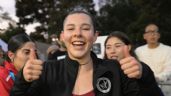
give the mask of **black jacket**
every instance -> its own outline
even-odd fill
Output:
[[[22,72],[23,71],[19,72],[19,73],[17,77],[13,89],[12,87],[11,95],[9,96],[71,96],[75,83],[77,76],[79,65],[77,61],[72,60],[67,56],[64,60],[56,61],[50,61],[45,63],[44,66],[43,72],[40,79],[35,81],[31,83],[26,82],[23,77]],[[96,56],[92,55],[93,65],[94,70],[93,73],[93,85],[96,96],[139,96],[139,87],[135,79],[130,79],[125,75],[123,74],[117,61],[107,60],[98,59]]]
[[[48,54],[48,60],[59,60],[64,59],[66,55],[66,51],[62,51],[58,50],[53,53],[51,54]]]
[[[154,76],[153,72],[150,67],[146,64],[142,62],[141,62],[143,70],[142,75],[142,77],[141,78],[137,80],[140,87],[140,89],[142,96],[164,96],[163,92],[162,92],[157,83]]]

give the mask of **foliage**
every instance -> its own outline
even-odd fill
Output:
[[[42,42],[46,42],[46,41],[43,36],[44,35],[42,35],[37,32],[33,32],[35,33],[31,33],[30,36],[32,39],[33,37],[33,40]]]
[[[127,25],[129,25],[134,19],[136,15],[135,13],[136,13],[134,9],[125,2],[126,3],[121,2],[123,3],[112,4],[113,5],[115,6],[111,6],[111,4],[111,3],[106,5],[100,9],[100,13],[101,15],[99,17],[99,21],[102,27],[98,29],[102,29],[100,30],[106,35],[113,31],[119,30],[121,31],[125,31]]]
[[[20,33],[24,33],[26,31],[24,29],[19,27],[15,28],[11,26],[10,26],[8,30],[6,30],[6,32],[0,34],[0,38],[6,42],[8,42],[9,39],[13,36]]]
[[[62,22],[66,14],[71,10],[82,8],[86,9],[96,17],[97,25],[97,30],[101,32],[100,36],[101,35],[106,35],[113,31],[120,30],[118,31],[123,31],[129,35],[134,42],[138,42],[139,43],[143,42],[142,34],[144,31],[144,26],[149,23],[156,23],[159,27],[162,34],[161,42],[171,45],[171,41],[169,41],[169,37],[171,37],[171,33],[168,31],[171,31],[171,10],[170,12],[171,6],[171,0],[104,0],[107,2],[104,6],[100,6],[99,14],[97,14],[94,10],[94,5],[93,0],[16,0],[17,15],[19,18],[19,24],[22,28],[26,25],[30,23],[38,22],[42,25],[36,28],[36,33],[32,34],[33,38],[38,38],[43,40],[41,36],[34,36],[37,35],[41,35],[41,32],[48,32],[50,37],[50,35],[55,33],[55,34],[59,35],[62,28],[63,27]]]
[[[56,33],[58,36],[62,29],[63,20],[65,16],[69,11],[74,9],[77,8],[82,8],[82,7],[86,9],[90,12],[94,14],[95,14],[93,1],[91,0],[16,0],[17,15],[20,19],[19,18],[20,24],[20,26],[24,27],[26,25],[30,23],[36,22],[40,22],[41,24],[42,25],[38,27],[44,30],[40,31],[40,30],[37,32],[48,32],[49,34],[50,35]]]
[[[108,34],[112,31],[113,31],[117,30],[126,32],[131,38],[134,42],[143,43],[143,40],[142,35],[144,31],[144,27],[149,23],[156,23],[159,27],[160,31],[162,34],[161,42],[171,45],[171,43],[168,38],[171,37],[171,34],[168,32],[171,31],[171,11],[168,9],[171,9],[171,0],[120,0],[123,2],[120,2],[116,3],[117,0],[112,0],[113,3],[112,4],[108,4],[104,6],[100,9],[100,12],[101,16],[99,17],[101,26],[104,26],[100,29],[105,33],[103,34]]]

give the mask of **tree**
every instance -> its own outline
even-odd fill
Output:
[[[169,39],[170,36],[171,38],[171,34],[168,32],[171,31],[171,11],[168,9],[171,9],[171,1],[169,0],[130,0],[130,2],[135,9],[136,7],[137,13],[137,15],[135,21],[130,24],[127,29],[129,33],[134,33],[134,38],[139,42],[143,42],[142,33],[143,35],[145,25],[147,25],[149,23],[156,23],[159,27],[160,31],[162,34],[161,42],[166,43],[166,44],[171,45],[171,43]]]
[[[0,38],[6,42],[8,42],[9,39],[13,36],[20,33],[24,33],[26,31],[22,28],[18,27],[14,27],[10,25],[9,29],[7,30],[6,31],[6,32],[0,34]]]
[[[133,41],[134,42],[143,43],[144,39],[143,41],[142,35],[144,31],[144,27],[149,23],[155,23],[159,26],[161,33],[162,31],[162,36],[161,41],[164,43],[171,45],[171,40],[170,42],[169,37],[171,37],[171,33],[168,31],[171,31],[171,10],[170,12],[171,6],[171,2],[170,0],[108,0],[108,2],[110,1],[110,3],[106,3],[106,5],[101,8],[100,11],[100,16],[98,16],[98,19],[101,25],[102,26],[98,28],[104,33],[101,35],[106,35],[113,31],[117,30],[126,32]]]
[[[80,8],[84,8],[88,10],[90,13],[95,14],[94,7],[94,5],[93,0],[16,0],[17,15],[19,18],[19,23],[21,27],[23,27],[28,24],[31,23],[37,22],[41,23],[41,26],[38,27],[41,29],[45,32],[48,32],[49,34],[50,35],[55,33],[55,34],[59,35],[59,34],[62,29],[63,20],[65,16],[68,12],[68,11]],[[40,33],[40,30],[39,31]]]
[[[101,35],[106,35],[113,31],[119,30],[122,31],[126,31],[126,26],[130,24],[131,22],[135,20],[136,13],[134,9],[129,4],[126,0],[111,0],[110,3],[108,3],[100,9],[100,17],[99,15],[98,19],[100,23],[102,25],[98,27],[100,27],[99,29],[104,33]]]
[[[8,42],[8,41],[12,36],[16,34],[25,32],[25,30],[21,28],[16,26],[16,22],[13,20],[12,19],[8,14],[7,12],[3,12],[3,10],[1,6],[0,8],[0,12],[1,10],[0,15],[0,22],[8,22],[8,24],[7,28],[3,28],[1,29],[0,27],[0,31],[3,33],[0,33],[0,38],[6,42]]]

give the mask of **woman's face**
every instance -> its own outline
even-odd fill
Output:
[[[74,13],[76,14],[72,14],[67,17],[64,24],[64,29],[61,35],[62,35],[63,40],[66,46],[68,52],[68,56],[69,54],[70,58],[75,59],[79,59],[83,58],[87,56],[89,56],[92,45],[96,39],[97,37],[97,33],[94,32],[94,29],[91,18],[86,14],[82,13]]]
[[[118,38],[116,37],[113,37],[109,38],[105,46],[105,52],[108,60],[109,59],[115,59],[119,61],[120,60],[124,58],[124,52],[123,54],[124,50],[123,52],[125,44],[125,43]]]
[[[14,53],[11,53],[11,54],[10,58],[15,67],[18,71],[23,67],[25,63],[29,58],[30,53],[30,49],[34,49],[36,52],[36,48],[35,43],[31,42],[28,42],[26,43],[19,49]]]

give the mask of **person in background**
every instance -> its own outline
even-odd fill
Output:
[[[105,48],[104,59],[114,59],[118,60],[123,71],[129,78],[133,78],[137,79],[138,83],[140,86],[141,92],[143,95],[144,96],[163,96],[163,94],[159,87],[158,86],[156,81],[154,77],[154,75],[151,69],[145,64],[139,61],[136,57],[134,53],[132,42],[130,40],[127,35],[122,32],[118,31],[116,31],[109,34],[105,41]]]
[[[105,60],[97,58],[97,56],[91,52],[91,47],[92,49],[93,44],[96,40],[98,35],[95,28],[95,23],[93,17],[87,12],[79,10],[81,11],[73,11],[68,14],[64,20],[63,26],[63,30],[61,33],[62,39],[65,44],[67,50],[67,54],[65,59],[49,61],[44,63],[40,60],[35,57],[35,53],[31,50],[30,58],[25,64],[24,68],[20,71],[18,75],[13,88],[11,92],[11,96],[57,96],[55,95],[62,96],[140,96],[139,91],[139,87],[135,79],[130,79],[122,72],[118,63],[116,60]]]
[[[165,82],[170,81],[171,77],[171,47],[162,43],[159,42],[160,36],[161,38],[158,26],[156,24],[150,23],[152,24],[148,24],[145,28],[145,31],[143,35],[144,40],[145,38],[146,44],[139,47],[135,49],[136,54],[138,57],[140,61],[144,62],[149,65],[152,70],[153,70],[155,77],[158,82]],[[171,94],[171,93],[169,89],[168,91],[170,92],[170,96]],[[171,87],[169,88],[170,89],[171,89]]]
[[[20,69],[22,69],[22,68],[27,60],[29,59],[30,50],[32,47],[35,51],[36,49],[35,43],[31,40],[31,38],[25,34],[19,34],[14,36],[9,40],[8,45],[8,50],[7,54],[9,59],[5,60],[1,63],[0,70],[0,96],[9,96],[10,91],[13,86],[13,83],[15,79],[15,76]]]
[[[55,44],[54,44],[50,46],[49,46],[47,50],[48,61],[49,60],[54,57],[51,56],[58,50],[59,50],[59,45]]]
[[[55,46],[56,46],[55,48],[54,45],[53,45],[47,49],[55,49],[55,50],[51,52],[48,56],[48,60],[60,60],[65,58],[66,56],[66,49],[64,44],[62,43],[64,42],[58,41],[58,44],[57,42]],[[58,46],[58,50],[57,48]],[[57,50],[56,51],[56,49],[57,49]]]
[[[4,60],[4,52],[1,45],[0,46],[0,66]]]

